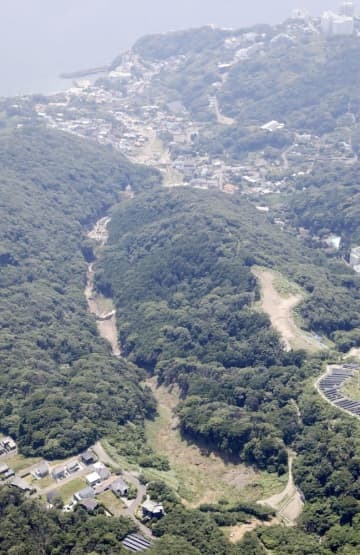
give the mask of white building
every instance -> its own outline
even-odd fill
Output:
[[[326,244],[330,247],[336,250],[339,250],[341,245],[341,236],[333,235],[334,234],[330,235],[324,239]]]
[[[308,19],[309,15],[307,11],[302,9],[297,8],[292,11],[291,18],[293,19],[304,20]]]
[[[93,472],[86,476],[86,481],[88,485],[92,487],[101,482],[101,478],[98,472]]]
[[[336,14],[330,11],[325,11],[321,17],[321,29],[324,35],[328,36],[345,35],[352,35],[354,32],[354,21],[353,17],[350,17]]]
[[[261,129],[266,131],[273,132],[284,128],[284,123],[281,123],[275,120],[272,120],[261,126]]]
[[[360,265],[360,246],[353,248],[350,253],[350,265],[354,267]]]
[[[348,1],[344,1],[340,6],[339,10],[339,14],[344,16],[353,17],[354,17],[355,13],[355,6],[354,2]]]

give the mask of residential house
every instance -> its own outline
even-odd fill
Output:
[[[7,451],[12,451],[16,449],[16,443],[9,437],[7,437],[1,441],[2,444]]]
[[[59,491],[56,489],[53,490],[47,493],[46,498],[47,501],[49,505],[53,505],[55,500],[60,498],[61,497]]]
[[[92,487],[101,482],[101,478],[98,472],[92,472],[86,476],[86,481],[88,485]]]
[[[142,512],[144,517],[155,518],[160,518],[165,515],[164,506],[160,503],[159,503],[152,501],[148,498],[142,505]]]
[[[118,478],[111,484],[110,488],[115,494],[121,497],[127,496],[128,492],[128,486],[125,481],[120,478]]]
[[[108,468],[104,467],[105,468],[102,468],[97,471],[99,476],[100,476],[101,481],[104,481],[111,477],[111,473]]]
[[[6,473],[9,469],[8,465],[4,463],[0,463],[0,477],[1,479],[2,475]]]
[[[19,489],[24,492],[29,492],[31,491],[31,487],[30,486],[26,481],[21,478],[17,477],[15,477],[11,483],[11,486],[15,487]]]
[[[94,489],[91,487],[87,487],[74,494],[74,499],[79,502],[85,499],[87,499],[94,498],[95,494]]]
[[[89,449],[81,455],[81,459],[84,464],[89,465],[93,464],[95,463],[97,459],[95,455],[92,450]]]
[[[13,469],[9,468],[2,476],[3,481],[4,480],[7,480],[12,477],[15,476],[15,473]]]
[[[76,460],[68,464],[66,468],[68,473],[74,473],[80,470],[80,465],[78,461]]]
[[[92,498],[89,498],[79,501],[79,505],[86,509],[88,512],[92,512],[97,508],[99,504],[97,500]]]
[[[34,476],[38,479],[42,479],[49,475],[49,468],[47,463],[46,462],[42,462],[35,470],[34,472]]]
[[[65,478],[66,476],[66,468],[64,467],[58,467],[54,469],[53,469],[51,474],[53,479],[56,480],[61,480]]]

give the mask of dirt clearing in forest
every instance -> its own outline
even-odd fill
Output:
[[[289,351],[293,348],[299,349],[300,348],[310,351],[314,351],[325,347],[317,338],[300,329],[295,321],[293,311],[300,303],[304,297],[299,287],[289,283],[279,273],[266,269],[258,268],[254,268],[253,273],[258,280],[261,288],[261,307],[264,312],[269,315],[272,325],[280,334],[283,340],[286,350]]]
[[[261,526],[274,526],[280,524],[279,519],[274,518],[269,521],[262,521],[255,519],[251,523],[245,524],[241,524],[234,526],[225,528],[224,531],[229,538],[230,542],[235,544],[241,541],[244,537],[247,532],[250,532]]]
[[[275,476],[264,473],[257,473],[251,468],[244,465],[225,462],[221,457],[209,450],[188,442],[181,437],[178,419],[174,411],[179,401],[178,392],[175,387],[170,391],[164,387],[156,388],[156,378],[152,378],[146,382],[151,388],[157,400],[159,416],[155,420],[146,423],[146,433],[148,442],[155,452],[168,458],[171,466],[171,472],[161,472],[154,471],[154,477],[165,481],[178,492],[187,507],[195,507],[205,503],[216,503],[223,498],[231,502],[242,500],[256,500],[270,492],[278,491],[283,487],[280,481]]]

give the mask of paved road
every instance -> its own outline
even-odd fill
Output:
[[[146,486],[142,484],[134,474],[127,471],[122,470],[122,475],[125,480],[133,485],[137,488],[137,496],[125,510],[124,508],[124,514],[132,518],[143,534],[149,538],[153,538],[151,530],[141,523],[135,516],[142,502],[143,498],[146,494]],[[115,469],[120,470],[120,466],[105,450],[100,442],[97,442],[93,448],[94,451],[98,457],[102,462],[111,466]]]

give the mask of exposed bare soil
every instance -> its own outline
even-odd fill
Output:
[[[299,328],[294,319],[293,311],[300,303],[303,299],[302,294],[289,294],[286,296],[281,295],[274,284],[275,278],[275,274],[270,270],[257,268],[252,271],[259,281],[261,288],[261,306],[263,311],[269,315],[272,325],[280,334],[283,340],[285,346],[285,350],[289,351],[293,348],[302,348],[313,351],[322,348],[319,341]]]
[[[279,519],[289,526],[294,526],[303,509],[304,504],[297,488],[294,483],[292,469],[294,456],[290,452],[288,465],[289,469],[288,476],[288,482],[283,491],[259,502],[260,504],[269,506],[276,510]]]
[[[121,356],[121,351],[118,339],[118,335],[116,321],[116,315],[113,304],[111,299],[106,299],[94,291],[94,263],[90,263],[88,267],[86,287],[85,288],[85,295],[90,313],[95,315],[97,319],[97,325],[100,336],[109,342],[112,348],[113,355],[117,357]],[[111,218],[103,218],[96,223],[93,229],[89,232],[88,237],[98,242],[102,246],[106,244],[108,237],[107,226]],[[108,314],[112,314],[109,318],[104,319]]]
[[[182,497],[185,504],[190,507],[195,507],[203,503],[215,503],[222,497],[234,501],[244,494],[244,489],[256,479],[256,474],[251,468],[238,464],[228,463],[216,454],[184,440],[181,436],[178,426],[179,422],[174,410],[179,402],[178,393],[176,387],[171,391],[164,387],[156,388],[156,378],[152,378],[146,382],[151,388],[158,402],[159,417],[153,422],[147,423],[147,434],[148,440],[156,452],[167,456],[174,474],[179,493]]]

